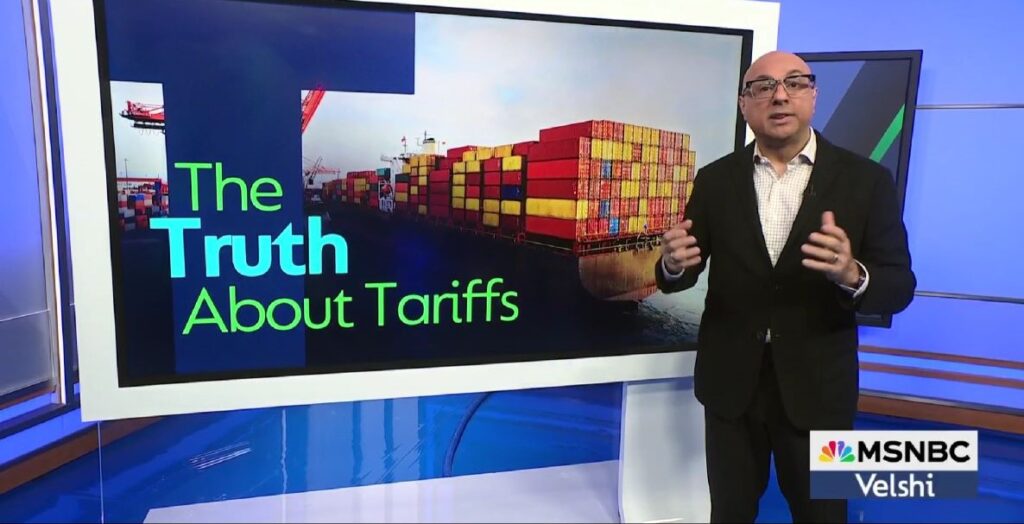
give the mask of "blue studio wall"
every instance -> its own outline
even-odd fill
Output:
[[[966,104],[1003,104],[1024,106],[1024,71],[1019,67],[1024,40],[1019,24],[1024,18],[1024,2],[1017,0],[981,0],[975,3],[949,0],[863,0],[856,2],[809,0],[782,1],[778,48],[798,52],[856,51],[899,49],[924,49],[918,104],[907,185],[905,216],[919,291],[1024,299],[1024,276],[1020,275],[1024,253],[1024,169],[1020,160],[1020,130],[1024,125],[1024,108],[954,108]],[[1024,305],[1019,304],[918,296],[907,310],[894,318],[892,329],[862,328],[861,344],[1018,362],[1024,361]],[[1024,408],[1024,394],[1018,389],[966,384],[873,372],[862,372],[862,388],[1013,408]],[[926,367],[1023,380],[1024,372],[1002,368],[933,362]]]

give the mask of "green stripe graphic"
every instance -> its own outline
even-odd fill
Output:
[[[902,129],[905,106],[904,104],[898,112],[879,141],[870,155],[870,159],[876,162],[880,162],[887,152]]]

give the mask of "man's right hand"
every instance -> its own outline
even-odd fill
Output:
[[[662,240],[662,259],[666,269],[673,274],[678,274],[689,268],[701,263],[700,249],[697,245],[697,239],[688,233],[692,225],[692,220],[687,219],[664,234]]]

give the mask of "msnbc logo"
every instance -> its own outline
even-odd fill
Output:
[[[976,496],[978,473],[978,444],[976,431],[811,431],[808,448],[811,480],[811,497],[817,499],[883,498],[956,498]]]
[[[836,461],[843,462],[855,462],[856,458],[853,452],[852,446],[847,446],[845,442],[832,440],[826,445],[821,447],[821,453],[819,456],[819,462],[832,462]]]

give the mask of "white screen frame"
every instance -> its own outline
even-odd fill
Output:
[[[82,419],[88,421],[280,406],[588,384],[673,378],[692,375],[695,354],[691,351],[524,362],[194,382],[122,388],[118,384],[117,359],[109,230],[104,140],[93,2],[78,0],[50,0],[54,48],[70,230],[71,258],[74,265]],[[750,0],[692,0],[671,2],[664,0],[593,0],[569,2],[542,0],[395,0],[391,3],[663,23],[753,30],[752,53],[754,58],[776,48],[780,4]]]

